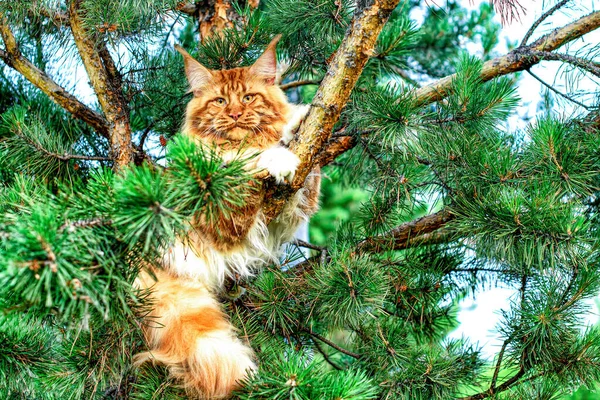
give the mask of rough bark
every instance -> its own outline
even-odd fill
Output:
[[[199,23],[199,27],[200,39],[202,42],[214,34],[220,34],[225,28],[229,28],[233,26],[235,21],[240,20],[241,17],[237,14],[231,4],[230,0],[206,0],[201,3],[180,2],[177,6],[176,10],[194,17],[198,19]],[[259,0],[248,0],[247,3],[251,8],[257,8],[259,4]]]
[[[349,98],[352,91],[366,63],[373,52],[377,38],[389,16],[400,0],[375,0],[359,14],[354,17],[340,46],[329,64],[329,69],[314,98],[310,112],[300,128],[301,133],[291,147],[292,151],[297,154],[301,161],[291,186],[290,193],[297,191],[302,185],[315,164],[319,153],[331,134],[332,130]],[[267,195],[269,199],[269,205],[266,210],[267,219],[270,220],[280,213],[287,197],[281,190],[271,189]]]
[[[368,238],[362,241],[357,247],[358,251],[380,252],[386,250],[406,248],[411,241],[418,241],[418,238],[435,231],[457,217],[450,211],[445,209],[440,211],[403,224],[381,235]]]
[[[82,19],[81,0],[73,0],[70,4],[69,13],[71,30],[81,58],[92,85],[108,123],[109,136],[111,151],[111,156],[115,162],[116,167],[120,168],[130,163],[133,159],[134,151],[131,141],[131,131],[129,117],[129,106],[123,94],[121,77],[104,43],[93,32],[89,32],[85,27]]]
[[[103,136],[108,137],[109,133],[108,124],[105,118],[99,113],[91,109],[80,101],[74,96],[68,92],[43,71],[36,67],[33,63],[23,56],[19,49],[17,42],[4,16],[0,12],[0,31],[5,47],[6,51],[0,52],[0,58],[10,67],[14,69],[22,75],[30,82],[76,118],[85,122]]]

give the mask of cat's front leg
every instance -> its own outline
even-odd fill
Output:
[[[257,168],[267,170],[271,176],[273,176],[278,184],[283,183],[286,179],[290,182],[293,178],[300,162],[300,159],[292,152],[287,148],[276,146],[266,150],[258,157]]]
[[[300,105],[292,105],[292,110],[288,117],[288,121],[283,128],[281,142],[287,146],[294,138],[296,132],[300,125],[307,115],[310,110],[310,104],[302,104]]]

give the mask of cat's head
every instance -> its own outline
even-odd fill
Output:
[[[281,131],[291,110],[284,93],[275,83],[277,65],[275,48],[279,38],[276,37],[252,66],[227,70],[209,70],[178,46],[177,50],[183,55],[186,75],[194,96],[187,107],[184,129],[184,133],[202,141],[219,145],[229,144],[235,146],[243,144],[253,147],[267,148],[281,139]]]

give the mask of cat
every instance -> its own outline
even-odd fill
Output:
[[[317,211],[321,171],[316,167],[307,178],[304,185],[284,207],[283,212],[266,227],[262,211],[265,191],[257,190],[250,193],[242,207],[231,206],[230,218],[221,217],[214,221],[208,221],[201,215],[195,216],[188,237],[179,241],[164,255],[163,269],[154,271],[154,275],[142,272],[135,283],[140,289],[151,288],[154,303],[144,329],[149,351],[135,355],[136,364],[151,361],[167,366],[171,376],[183,385],[191,397],[206,399],[227,397],[256,367],[252,349],[240,340],[214,295],[222,288],[225,277],[241,278],[248,277],[264,264],[277,261],[282,244],[292,238],[299,225]],[[277,36],[252,66],[227,70],[208,70],[181,48],[176,48],[183,56],[186,75],[194,96],[187,106],[182,132],[204,147],[216,149],[225,162],[241,156],[256,155],[245,165],[249,172],[267,170],[277,183],[291,181],[299,163],[298,157],[285,147],[293,137],[293,133],[309,110],[309,106],[294,106],[289,103],[284,93],[275,83],[277,66],[276,55]]]

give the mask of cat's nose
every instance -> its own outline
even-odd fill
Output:
[[[237,121],[238,119],[242,114],[242,112],[230,112],[229,115],[234,121]]]

